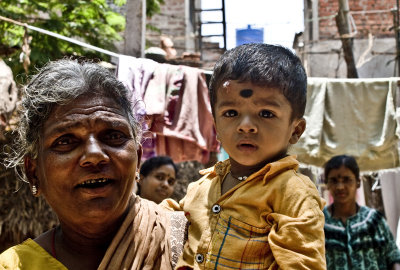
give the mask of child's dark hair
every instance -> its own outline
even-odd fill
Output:
[[[157,157],[152,157],[146,160],[141,166],[140,170],[140,174],[144,176],[145,177],[151,173],[154,170],[164,165],[172,165],[176,175],[178,171],[178,169],[177,167],[171,158],[167,156],[155,156]]]
[[[295,54],[283,46],[258,43],[251,43],[239,46],[225,52],[216,63],[214,68],[209,87],[209,94],[213,114],[215,113],[214,108],[216,101],[217,91],[226,80],[237,80],[240,82],[250,82],[255,85],[269,87],[278,88],[290,103],[292,108],[292,119],[301,118],[304,114],[306,102],[307,76],[300,60]]]
[[[359,167],[354,157],[346,155],[339,155],[331,158],[324,166],[324,179],[325,183],[327,183],[329,172],[333,169],[338,169],[342,166],[344,166],[353,172],[353,173],[358,181],[359,177]]]

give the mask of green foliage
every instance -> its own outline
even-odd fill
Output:
[[[121,34],[125,27],[125,17],[113,11],[107,3],[111,2],[115,5],[120,7],[126,4],[126,0],[62,0],[0,0],[0,15],[11,19],[79,40],[104,49],[115,51],[115,42],[121,40]],[[50,60],[54,60],[69,56],[83,57],[108,61],[110,57],[92,50],[32,30],[27,30],[32,39],[30,43],[31,53],[30,57],[31,63],[30,72],[35,73],[35,67],[39,67]],[[23,66],[20,60],[20,55],[22,51],[23,39],[25,31],[24,27],[0,20],[0,57],[11,67],[16,77],[21,81],[22,77],[17,74],[24,74]],[[160,11],[160,5],[164,4],[164,0],[146,0],[147,9],[146,13],[149,18]]]
[[[125,18],[121,15],[115,12],[107,5],[106,0],[65,0],[61,1],[57,0],[0,0],[0,15],[8,18],[69,37],[77,39],[98,47],[110,50],[115,50],[114,42],[122,39],[120,33],[125,29]],[[99,53],[36,31],[28,30],[29,35],[32,39],[30,44],[31,52],[31,66],[30,71],[34,72],[34,67],[40,67],[49,60],[53,60],[72,55],[108,60],[110,56],[99,54]],[[22,65],[19,60],[25,28],[11,23],[0,20],[0,57],[13,69],[14,75],[24,73]],[[125,4],[126,0],[115,0],[115,5],[121,5]]]
[[[151,17],[155,14],[160,12],[160,7],[163,3],[164,5],[164,0],[146,0],[146,15],[150,17]]]

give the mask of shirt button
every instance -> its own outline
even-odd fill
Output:
[[[196,254],[195,258],[197,263],[202,263],[204,260],[204,256],[201,254]]]
[[[212,211],[214,214],[218,214],[221,210],[221,206],[217,204],[216,204],[212,206]]]

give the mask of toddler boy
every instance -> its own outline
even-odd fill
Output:
[[[324,217],[322,211],[324,203],[312,181],[307,177],[298,173],[298,162],[295,157],[287,155],[288,146],[297,142],[305,129],[306,123],[303,117],[306,103],[307,77],[298,57],[284,47],[265,44],[246,44],[225,52],[215,65],[209,88],[210,100],[218,138],[225,150],[229,155],[229,159],[217,163],[214,167],[201,171],[204,176],[196,182],[190,184],[186,195],[178,204],[171,200],[167,200],[162,203],[168,209],[183,210],[190,223],[187,242],[176,269],[326,269],[324,242]]]

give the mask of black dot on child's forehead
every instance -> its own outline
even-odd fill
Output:
[[[252,96],[253,92],[253,90],[249,89],[244,89],[240,91],[240,96],[245,97],[243,98],[248,98]]]

